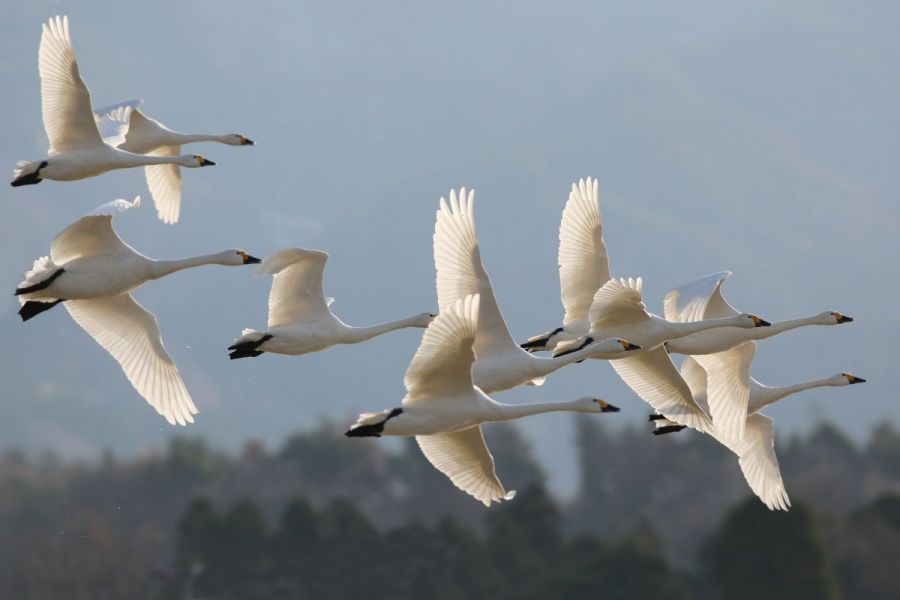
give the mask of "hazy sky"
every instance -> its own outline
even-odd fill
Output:
[[[517,340],[556,326],[561,317],[556,261],[559,217],[573,179],[597,176],[613,275],[645,277],[645,301],[658,313],[666,290],[712,271],[733,270],[726,297],[737,307],[776,321],[836,308],[858,319],[850,326],[802,329],[761,343],[752,374],[766,384],[786,384],[848,371],[870,379],[867,385],[807,392],[769,409],[782,436],[829,417],[856,435],[898,414],[897,311],[900,207],[895,191],[900,185],[900,80],[898,74],[900,11],[894,2],[755,2],[739,8],[718,2],[645,3],[591,2],[222,3],[212,1],[143,3],[23,2],[0,21],[0,108],[5,116],[0,158],[10,177],[16,160],[41,158],[48,146],[41,120],[37,55],[42,20],[67,13],[80,66],[96,106],[143,97],[145,113],[182,132],[245,133],[257,147],[193,146],[219,166],[185,173],[181,224],[166,227],[157,219],[140,169],[77,182],[1,189],[8,215],[0,224],[0,276],[11,295],[0,305],[2,394],[0,447],[55,448],[70,456],[90,455],[107,446],[127,453],[161,446],[172,433],[199,433],[233,448],[252,436],[277,444],[287,432],[329,418],[342,428],[360,411],[394,407],[403,395],[402,375],[420,339],[420,330],[401,331],[364,343],[309,356],[227,360],[226,348],[243,327],[264,327],[269,279],[253,277],[252,268],[205,267],[154,282],[134,295],[157,315],[167,344],[201,412],[189,430],[172,428],[134,392],[114,361],[59,308],[23,325],[11,291],[60,229],[101,203],[141,193],[148,202],[116,220],[123,239],[151,257],[172,258],[240,246],[261,257],[287,246],[315,247],[331,254],[324,283],[338,316],[351,324],[370,324],[436,309],[431,243],[437,199],[452,187],[474,186],[482,254],[504,314]],[[597,416],[606,423],[645,425],[648,409],[604,363],[593,361],[556,373],[543,388],[522,388],[497,395],[501,401],[527,402],[598,395],[624,408],[620,414]],[[554,480],[565,490],[571,487],[571,415],[520,421]]]

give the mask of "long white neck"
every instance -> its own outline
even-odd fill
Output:
[[[161,156],[138,154],[121,150],[119,150],[115,155],[122,166],[127,167],[168,164],[179,164],[183,157],[181,156]]]
[[[348,326],[344,331],[344,339],[345,343],[355,343],[362,342],[383,334],[399,329],[413,327],[421,327],[421,318],[417,316],[407,318],[367,327],[354,327]]]
[[[669,329],[672,335],[669,339],[676,339],[700,332],[720,327],[735,326],[741,322],[734,317],[726,317],[724,318],[710,319],[684,323],[680,322],[667,321]]]
[[[209,254],[181,259],[171,260],[154,260],[151,264],[151,278],[156,279],[178,271],[203,265],[216,264],[222,264],[220,254]]]
[[[806,326],[819,324],[817,315],[814,315],[805,317],[773,323],[768,327],[755,328],[753,335],[753,339],[765,339],[783,332],[793,329]]]
[[[226,141],[231,136],[225,135],[203,134],[191,134],[173,133],[173,136],[178,144],[183,144],[195,142],[203,142],[207,141],[223,143],[229,143]]]
[[[503,421],[516,419],[532,415],[551,412],[597,412],[592,410],[586,410],[583,405],[577,400],[573,401],[559,402],[548,402],[520,405],[498,404],[499,409],[495,421]]]
[[[748,406],[748,415],[757,412],[761,409],[790,395],[807,390],[821,387],[834,386],[834,383],[828,378],[824,378],[791,385],[781,386],[765,386],[759,383],[751,388],[751,395]]]
[[[595,343],[591,343],[577,351],[559,356],[546,358],[528,354],[531,359],[532,377],[536,378],[545,376],[563,367],[592,357],[597,355],[597,349],[592,347]]]

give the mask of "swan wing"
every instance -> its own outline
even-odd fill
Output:
[[[747,418],[747,424],[744,438],[739,442],[728,443],[729,448],[738,455],[741,469],[750,488],[766,505],[771,510],[788,510],[791,504],[783,482],[774,446],[774,421],[764,414],[756,413]]]
[[[328,256],[325,252],[300,248],[293,248],[283,250],[266,258],[258,269],[258,275],[273,275],[273,281],[269,296],[268,328],[299,322],[318,322],[331,316],[323,290],[322,280]]]
[[[435,468],[448,477],[455,486],[488,506],[493,502],[512,499],[516,491],[506,491],[496,475],[493,457],[487,447],[480,427],[476,426],[465,430],[449,433],[416,436],[416,440],[424,455]]]
[[[598,203],[598,184],[595,178],[587,178],[573,184],[569,197],[562,214],[559,236],[559,247],[558,260],[562,303],[565,309],[564,326],[587,319],[594,295],[599,288],[610,279],[609,259],[602,233],[602,223]]]
[[[182,180],[180,166],[173,164],[162,164],[145,166],[145,177],[160,220],[167,224],[173,224],[178,221],[180,214]],[[181,145],[164,145],[145,154],[153,156],[178,156],[181,152]]]
[[[142,103],[138,98],[121,102],[95,110],[94,115],[100,135],[105,143],[116,148],[124,143],[130,129],[132,115]]]
[[[163,346],[157,321],[154,315],[139,304],[128,293],[112,297],[84,300],[69,300],[64,303],[73,319],[119,363],[129,381],[143,398],[147,400],[169,423],[184,425],[192,422],[197,411],[175,365]]]
[[[103,143],[92,112],[90,92],[80,75],[70,36],[67,17],[55,16],[44,25],[39,50],[39,70],[41,82],[42,114],[45,129],[50,142],[49,154],[54,154],[79,149],[102,147]]]
[[[728,350],[708,355],[699,355],[693,358],[706,372],[708,384],[707,393],[710,415],[721,438],[740,440],[744,434],[750,394],[750,366],[755,355],[756,347],[755,342],[746,342]]]
[[[140,206],[140,198],[138,195],[132,202],[122,199],[118,199],[100,206],[89,214],[70,225],[57,235],[51,245],[51,258],[55,264],[60,265],[81,257],[116,253],[122,251],[133,251],[130,247],[121,240],[112,227],[112,219],[117,214]]]
[[[680,373],[685,382],[688,386],[691,394],[698,403],[703,406],[698,400],[701,396],[705,400],[707,392],[707,374],[701,365],[696,362],[695,357],[690,356],[686,356],[681,364]]]
[[[651,318],[642,299],[642,278],[630,279],[611,279],[602,285],[594,295],[589,313],[592,330],[601,331],[605,328],[629,323],[636,323],[649,320]]]
[[[666,319],[675,322],[693,322],[702,320],[737,316],[740,312],[729,304],[721,294],[721,286],[733,274],[728,271],[715,273],[683,285],[668,292],[664,300],[664,315]]]
[[[403,401],[404,405],[420,402],[433,401],[449,396],[464,395],[473,391],[472,367],[475,357],[473,346],[478,326],[480,300],[478,295],[469,295],[446,308],[432,321],[424,333],[420,344],[406,372],[404,380],[408,393]]]
[[[653,350],[631,357],[609,361],[623,381],[640,397],[658,412],[670,420],[707,433],[713,431],[712,423],[707,415],[695,401],[687,384],[677,371],[668,354],[662,346]]]
[[[456,190],[451,190],[449,203],[442,197],[437,213],[434,240],[434,257],[435,261],[438,304],[441,311],[471,294],[480,294],[480,312],[478,318],[478,333],[475,344],[476,355],[481,357],[521,351],[511,336],[496,301],[491,282],[482,262],[473,216],[474,190],[467,191],[463,187],[457,196]]]

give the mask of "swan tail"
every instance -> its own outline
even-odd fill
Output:
[[[39,174],[41,169],[47,166],[47,161],[26,161],[22,160],[17,162],[14,172],[14,179],[11,183],[12,187],[17,187],[27,185],[39,184],[42,180]]]
[[[270,334],[264,334],[252,329],[244,329],[241,336],[236,339],[232,345],[228,347],[230,360],[241,358],[255,357],[265,353],[257,348],[261,345],[274,337]]]
[[[23,296],[41,291],[49,287],[65,270],[59,267],[48,257],[44,256],[35,260],[33,264],[32,269],[25,273],[25,278],[17,287],[14,294],[19,297],[20,304],[25,304],[29,299]],[[45,302],[56,300],[56,298],[48,297],[42,297],[41,300]]]
[[[403,410],[399,408],[375,413],[364,413],[360,414],[357,420],[344,434],[349,437],[381,437],[386,423],[392,418],[402,414]]]
[[[46,311],[51,309],[65,300],[61,299],[55,299],[57,300],[47,302],[43,301],[28,301],[24,303],[18,313],[24,322]]]

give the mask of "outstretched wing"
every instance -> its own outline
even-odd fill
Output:
[[[683,285],[668,292],[664,300],[664,314],[666,319],[675,322],[693,322],[703,320],[735,316],[741,313],[725,300],[721,293],[721,286],[733,274],[727,270],[707,276]]]
[[[589,312],[592,330],[601,331],[608,327],[649,320],[650,316],[642,299],[642,278],[632,279],[610,279],[596,292]]]
[[[113,147],[117,147],[124,143],[130,128],[132,114],[143,103],[138,98],[121,102],[95,110],[94,114],[98,129],[103,141]]]
[[[70,36],[67,17],[55,16],[42,26],[43,31],[39,51],[39,69],[41,82],[42,114],[45,129],[50,142],[49,155],[74,150],[104,146],[92,113],[90,93],[80,75]]]
[[[610,279],[609,259],[602,233],[602,222],[598,205],[598,186],[596,178],[587,178],[574,184],[562,214],[559,235],[559,248],[558,259],[562,302],[565,309],[564,326],[586,320],[596,291]]]
[[[474,497],[488,506],[493,502],[512,499],[516,491],[506,491],[496,475],[493,458],[485,443],[480,426],[456,432],[415,436],[424,455],[435,468],[447,476],[456,487]]]
[[[791,504],[783,482],[774,446],[774,421],[764,414],[756,413],[747,418],[747,425],[744,437],[740,442],[731,442],[726,444],[738,456],[741,469],[750,488],[766,505],[771,510],[788,510]]]
[[[474,191],[462,188],[457,196],[456,190],[451,190],[449,203],[442,197],[437,213],[434,240],[434,257],[435,261],[438,304],[441,311],[468,295],[477,294],[481,295],[475,351],[476,356],[482,357],[497,354],[522,351],[511,337],[496,301],[489,277],[483,266],[473,215]]]
[[[85,300],[69,300],[64,303],[73,319],[119,363],[128,379],[141,396],[145,399],[170,423],[183,425],[194,422],[192,415],[198,412],[171,358],[164,348],[155,316],[139,304],[128,293],[113,297]]]
[[[182,180],[180,166],[173,164],[161,164],[145,166],[145,175],[149,190],[154,201],[160,220],[167,224],[173,224],[179,221],[182,189]],[[159,146],[146,154],[153,156],[178,156],[181,152],[181,145]]]
[[[478,325],[480,299],[478,295],[470,295],[443,309],[430,324],[423,335],[420,345],[407,370],[404,380],[408,393],[403,403],[408,404],[419,402],[438,401],[445,397],[469,392],[473,389],[472,368],[475,358],[473,347]]]
[[[708,398],[710,415],[721,437],[725,439],[740,439],[744,436],[750,393],[750,367],[755,354],[756,346],[755,342],[745,342],[726,351],[705,355],[698,355],[693,358],[706,370],[708,385]]]
[[[279,252],[266,258],[259,267],[258,275],[274,275],[269,297],[268,328],[298,322],[314,323],[328,318],[331,314],[324,296],[322,280],[328,255],[324,252],[299,248],[291,248]]]
[[[609,361],[621,378],[637,395],[669,420],[708,433],[714,430],[709,418],[695,401],[688,386],[679,374],[663,346],[647,352],[639,353],[632,357]]]
[[[60,266],[76,258],[114,253],[132,249],[120,239],[112,227],[112,218],[117,214],[140,206],[140,196],[132,202],[122,199],[115,200],[99,207],[86,216],[70,225],[57,235],[51,245],[51,258],[55,264]]]

